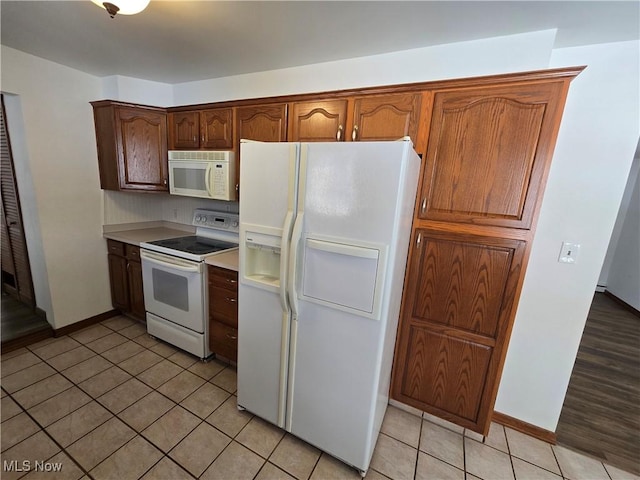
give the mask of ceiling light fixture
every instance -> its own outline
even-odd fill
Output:
[[[96,0],[90,0],[95,4],[107,10],[107,11],[112,19],[118,13],[126,15],[131,15],[139,13],[145,9],[151,0],[112,0],[111,2]]]

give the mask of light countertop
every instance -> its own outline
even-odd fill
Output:
[[[233,249],[225,250],[224,252],[210,256],[205,259],[206,264],[215,266],[235,271],[238,272],[238,247]]]
[[[175,224],[168,222],[144,222],[137,224],[133,224],[111,225],[103,227],[103,237],[109,239],[140,246],[141,243],[185,236],[196,233],[194,228],[187,225]],[[211,256],[205,259],[205,264],[216,266],[234,271],[238,271],[238,248],[234,248]]]
[[[195,228],[186,225],[172,224],[165,224],[162,222],[146,222],[138,224],[128,224],[120,226],[116,225],[111,225],[103,227],[103,237],[109,239],[139,246],[140,243],[159,240],[186,236],[195,233]]]

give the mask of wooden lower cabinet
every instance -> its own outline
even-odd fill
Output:
[[[113,254],[108,254],[108,258],[112,304],[114,308],[124,311],[129,311],[129,306],[128,282],[127,269],[127,262],[126,257]]]
[[[209,312],[209,347],[212,352],[233,361],[237,361],[238,314],[237,301],[238,293],[237,272],[219,267],[208,265]]]
[[[145,320],[145,309],[142,276],[142,271],[140,259],[139,247],[112,240],[107,240],[108,252],[108,258],[112,304],[115,308],[140,320]]]
[[[137,261],[128,260],[128,271],[129,291],[130,307],[129,312],[136,318],[144,320],[146,312],[145,309],[144,297],[141,262]]]
[[[525,252],[526,242],[519,240],[417,229],[414,235],[407,276],[402,317],[397,344],[392,395],[397,400],[476,431],[486,433],[497,390],[500,369],[506,348],[512,312]]]

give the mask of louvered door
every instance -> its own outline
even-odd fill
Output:
[[[7,291],[21,301],[31,306],[35,306],[35,299],[27,249],[23,226],[10,142],[7,128],[4,101],[4,96],[2,96],[2,111],[0,117],[0,169],[2,220],[2,248],[1,257],[3,291]]]

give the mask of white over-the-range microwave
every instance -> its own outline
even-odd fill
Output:
[[[235,157],[233,151],[168,151],[169,180],[169,194],[230,201],[236,201],[235,174]]]

